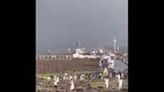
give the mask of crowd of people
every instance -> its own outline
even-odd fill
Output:
[[[99,80],[103,82],[105,86],[104,88],[108,89],[109,88],[110,80],[115,79],[117,80],[118,87],[116,88],[119,90],[121,90],[123,86],[123,79],[124,81],[123,77],[124,78],[122,74],[121,73],[117,73],[113,75],[111,76],[113,77],[111,77],[109,72],[106,71],[108,71],[106,67],[101,74],[101,71],[97,76],[96,73],[87,74],[81,73],[83,74],[71,74],[65,73],[61,76],[53,75],[53,77],[45,77],[45,80],[53,82],[53,87],[56,88],[60,87],[60,86],[62,82],[62,81],[66,81],[68,83],[68,87],[66,87],[70,89],[68,90],[74,90],[76,88],[75,83],[79,81],[86,81],[86,79],[88,83],[94,80]]]
[[[123,71],[115,71],[115,65],[114,67],[115,57],[113,56],[109,56],[105,55],[107,56],[102,56],[102,57],[99,62],[99,67],[95,73],[88,73],[84,74],[86,73],[77,74],[65,73],[60,76],[55,75],[55,73],[51,78],[50,76],[48,77],[43,78],[49,81],[53,82],[53,87],[56,88],[60,87],[60,85],[62,82],[63,81],[67,81],[68,85],[68,87],[70,91],[75,89],[76,87],[75,82],[79,81],[83,81],[87,80],[88,83],[94,80],[99,80],[103,82],[105,86],[106,89],[110,88],[109,87],[110,81],[114,79],[117,80],[117,89],[120,90],[124,87],[123,86],[124,79],[126,79],[128,75],[127,70],[126,73]]]

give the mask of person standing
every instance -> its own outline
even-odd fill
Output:
[[[74,88],[74,82],[72,78],[70,81],[70,86],[71,84],[70,89],[71,90],[75,89]]]
[[[122,78],[120,73],[119,72],[117,76],[118,84],[118,89],[121,90],[122,88],[123,82],[123,78]]]
[[[109,79],[107,78],[104,79],[105,84],[105,88],[108,88],[109,86]]]

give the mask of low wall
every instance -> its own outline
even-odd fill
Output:
[[[44,61],[57,60],[72,60],[72,55],[40,55],[36,56],[36,61],[40,60],[38,61]]]
[[[98,67],[98,62],[99,60],[83,59],[74,59],[70,60],[48,60],[50,61],[38,60],[36,62],[36,73],[53,73],[58,72],[73,71],[95,71]]]

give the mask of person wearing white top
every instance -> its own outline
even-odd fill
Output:
[[[107,78],[104,79],[105,84],[105,88],[108,88],[109,86],[109,79]]]
[[[59,77],[57,77],[57,80],[56,78],[57,83],[60,81]]]
[[[80,76],[80,80],[84,80],[84,76],[86,75],[83,74],[81,75]]]
[[[108,69],[106,68],[104,68],[103,73],[103,77],[109,76],[108,75]]]
[[[72,78],[70,81],[71,87],[70,85],[70,90],[73,90],[74,88],[74,82]]]
[[[77,79],[77,75],[75,74],[73,79],[76,80]]]
[[[123,80],[120,75],[120,74],[117,75],[118,83],[118,87],[119,91],[121,88],[122,90]]]
[[[54,83],[54,87],[57,87],[57,81],[55,79]]]
[[[67,80],[68,78],[68,74],[66,73],[64,73],[63,80]]]
[[[71,74],[69,77],[69,81],[70,80],[73,78]]]
[[[54,87],[57,87],[57,85],[59,81],[59,77],[54,77]]]

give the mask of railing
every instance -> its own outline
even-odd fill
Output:
[[[38,55],[37,57],[36,55],[36,60],[39,61],[45,61],[58,60],[72,60],[72,55]]]

